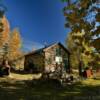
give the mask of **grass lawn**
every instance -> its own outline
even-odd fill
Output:
[[[39,81],[35,83],[35,81],[31,79],[35,76],[30,74],[22,75],[12,73],[12,78],[0,78],[0,100],[100,100],[100,80],[89,79],[83,80],[72,85],[68,85],[64,87],[62,87],[59,83],[50,81],[51,80],[43,81]]]

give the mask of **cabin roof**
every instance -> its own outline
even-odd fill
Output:
[[[54,43],[46,46],[42,48],[36,50],[28,53],[24,55],[27,56],[33,54],[42,52],[46,49],[48,49],[48,48],[56,45],[60,45],[66,52],[70,54],[69,50],[63,45],[59,42],[58,43]]]

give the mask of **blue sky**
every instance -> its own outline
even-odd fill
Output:
[[[8,19],[10,24],[11,30],[16,27],[19,28],[24,45],[24,49],[28,49],[37,48],[41,47],[45,42],[48,44],[54,43],[59,41],[60,42],[65,43],[65,41],[67,34],[69,30],[65,28],[64,27],[65,19],[63,15],[62,9],[64,6],[64,4],[59,0],[4,0],[3,3],[7,8],[8,9],[6,13],[6,15]]]

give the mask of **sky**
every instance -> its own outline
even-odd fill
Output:
[[[7,7],[6,16],[10,24],[10,26],[11,30],[12,30],[17,27],[17,29],[18,27],[22,38],[23,44],[23,48],[26,50],[31,50],[33,48],[38,48],[42,47],[45,43],[50,44],[57,42],[60,42],[64,44],[65,42],[66,37],[69,31],[69,30],[64,27],[65,19],[63,15],[62,9],[64,6],[64,4],[60,1],[62,0],[1,0],[3,1],[2,3]]]

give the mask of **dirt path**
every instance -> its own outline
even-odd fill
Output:
[[[38,79],[43,75],[41,74],[20,74],[12,73],[8,76],[4,77],[0,77],[0,81],[7,80],[13,80],[20,81],[29,80]]]

